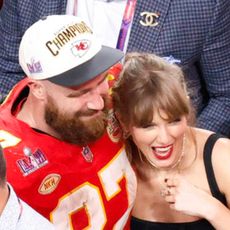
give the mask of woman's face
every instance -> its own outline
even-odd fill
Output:
[[[156,112],[155,113],[151,124],[146,127],[131,127],[130,133],[131,133],[134,142],[144,155],[149,162],[151,164],[157,168],[168,168],[173,167],[180,158],[183,150],[183,139],[187,126],[187,121],[186,116],[179,117],[175,120],[171,122],[167,121],[166,122],[167,116],[164,111],[160,111],[160,114]]]

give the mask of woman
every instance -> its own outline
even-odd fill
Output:
[[[229,229],[230,221],[230,140],[208,131],[192,127],[192,106],[190,105],[182,72],[178,66],[168,63],[160,57],[145,53],[130,53],[126,57],[120,80],[113,90],[114,107],[124,132],[127,151],[138,178],[138,185],[136,201],[132,212],[131,229],[214,229]]]

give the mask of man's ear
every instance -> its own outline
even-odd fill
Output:
[[[45,85],[40,81],[32,80],[30,81],[29,81],[28,85],[30,89],[30,91],[37,99],[44,100],[46,95],[46,90]]]

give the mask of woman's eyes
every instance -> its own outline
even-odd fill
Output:
[[[156,124],[154,124],[150,123],[152,124],[147,124],[142,126],[141,128],[147,129],[156,127]]]
[[[150,129],[151,127],[151,129],[156,127],[158,125],[154,123],[149,123],[151,124],[146,124],[141,126],[140,128],[146,129]],[[179,123],[181,120],[181,118],[178,118],[171,121],[166,122],[169,124],[167,125],[173,125]]]
[[[181,118],[178,118],[174,120],[169,122],[169,124],[173,124],[177,123],[181,121]]]

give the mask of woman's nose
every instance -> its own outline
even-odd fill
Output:
[[[161,127],[160,129],[159,127],[157,138],[159,143],[162,144],[168,144],[169,142],[169,135],[168,131],[166,127]]]

